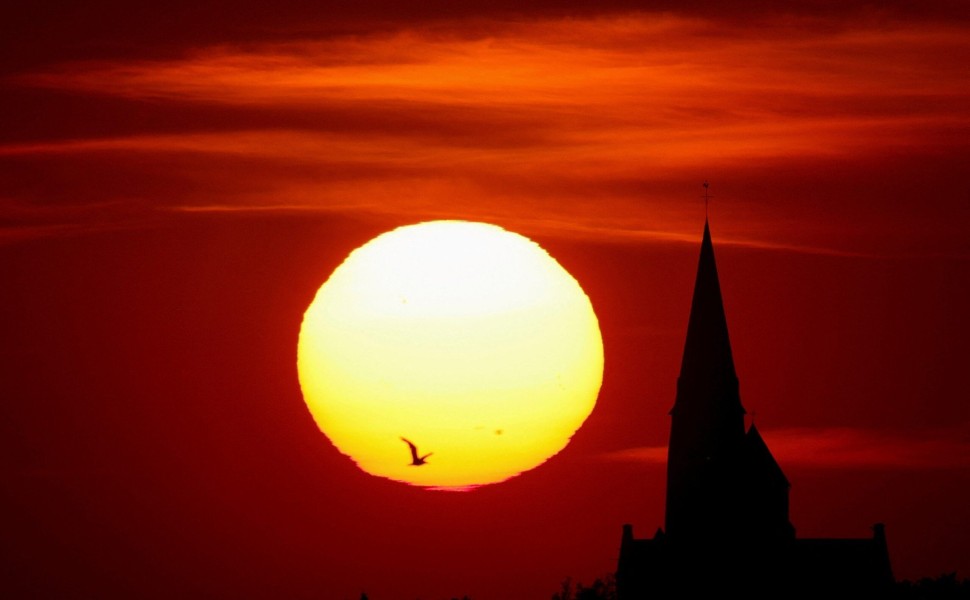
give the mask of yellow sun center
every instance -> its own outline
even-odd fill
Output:
[[[298,371],[304,398],[319,427],[337,447],[368,473],[421,486],[458,489],[498,482],[539,465],[561,450],[592,411],[602,380],[604,349],[593,307],[575,279],[533,241],[493,225],[458,221],[438,221],[403,227],[384,234],[352,252],[324,284],[305,313],[298,345]],[[418,461],[414,461],[404,437],[417,445]],[[430,452],[424,464],[413,465]]]

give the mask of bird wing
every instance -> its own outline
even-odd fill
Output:
[[[400,439],[406,443],[409,447],[413,462],[418,460],[417,449],[415,445],[410,441],[402,436]]]

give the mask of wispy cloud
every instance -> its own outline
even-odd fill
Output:
[[[106,172],[98,178],[100,201],[137,196],[165,210],[331,210],[375,212],[424,218],[441,215],[540,224],[568,235],[593,234],[619,240],[677,238],[696,235],[697,204],[683,201],[710,172],[737,181],[745,192],[732,209],[737,218],[724,231],[725,242],[777,249],[853,254],[861,251],[829,242],[840,239],[838,211],[823,201],[810,208],[787,200],[779,205],[772,189],[815,186],[822,171],[840,183],[874,164],[900,156],[966,155],[968,148],[970,92],[962,82],[970,50],[962,29],[936,23],[858,22],[852,29],[786,19],[724,34],[715,22],[666,14],[632,13],[599,18],[526,20],[518,23],[478,21],[324,39],[201,48],[179,59],[73,63],[18,77],[17,85],[122,99],[139,105],[177,106],[188,113],[222,107],[236,116],[213,127],[203,118],[163,134],[134,131],[121,135],[0,144],[1,175],[8,193],[28,203],[78,184],[69,177],[38,187],[15,167],[80,160]],[[893,202],[869,226],[886,230],[912,220],[912,204]],[[783,210],[798,226],[797,235],[779,236],[775,231]],[[153,181],[135,190],[115,188],[117,172],[130,181]],[[165,166],[152,172],[148,160]]]
[[[970,469],[970,424],[952,429],[922,432],[918,435],[849,428],[812,429],[808,428],[786,428],[760,431],[779,464],[784,467],[883,469]],[[652,464],[666,464],[667,447],[639,447],[612,452],[605,455],[608,460],[631,461]]]
[[[29,204],[0,196],[0,244],[8,244],[32,239],[94,233],[142,226],[149,222],[158,220],[158,216],[153,209],[135,201],[93,202],[48,207]]]
[[[783,153],[839,155],[879,143],[908,146],[921,139],[933,144],[961,143],[960,133],[951,126],[968,127],[962,108],[968,93],[959,74],[970,55],[962,30],[929,25],[864,28],[834,32],[782,27],[719,37],[712,22],[646,14],[621,17],[496,25],[469,38],[461,32],[416,32],[261,45],[247,48],[219,47],[201,50],[183,59],[166,61],[83,63],[20,78],[24,84],[129,98],[312,110],[331,105],[351,116],[398,109],[409,116],[438,109],[443,130],[461,107],[474,108],[480,137],[507,135],[489,124],[531,123],[576,153],[579,146],[590,148],[589,159],[610,146],[609,161],[634,146],[639,158],[675,162],[729,156],[737,160]],[[434,119],[420,118],[428,135],[435,135]],[[482,140],[467,140],[467,146],[482,147]],[[927,128],[936,129],[936,136],[926,136]]]

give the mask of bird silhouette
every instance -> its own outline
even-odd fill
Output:
[[[420,466],[426,464],[426,459],[434,453],[429,453],[419,457],[416,445],[407,439],[402,436],[401,440],[408,444],[410,450],[412,461],[410,466]]]

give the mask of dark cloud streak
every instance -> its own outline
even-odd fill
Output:
[[[241,3],[222,0],[200,3],[178,0],[159,7],[117,0],[99,0],[85,3],[7,3],[0,13],[4,33],[0,40],[0,73],[15,73],[67,60],[127,58],[167,59],[183,55],[189,49],[217,44],[247,44],[255,41],[274,42],[296,38],[397,31],[403,28],[432,28],[462,22],[466,30],[476,36],[476,21],[518,22],[540,18],[586,18],[644,11],[675,14],[723,23],[722,32],[747,27],[757,31],[764,20],[788,20],[794,27],[821,29],[830,28],[834,22],[901,20],[913,22],[965,22],[970,15],[965,3],[955,0],[916,4],[899,0],[877,4],[862,0],[835,3],[819,1],[784,4],[760,0],[725,3],[708,0],[680,1],[656,0],[646,3],[634,0],[608,0],[592,3],[575,0],[476,0],[461,2],[434,0],[419,2],[382,0],[350,3],[337,0],[290,0],[270,5]]]

